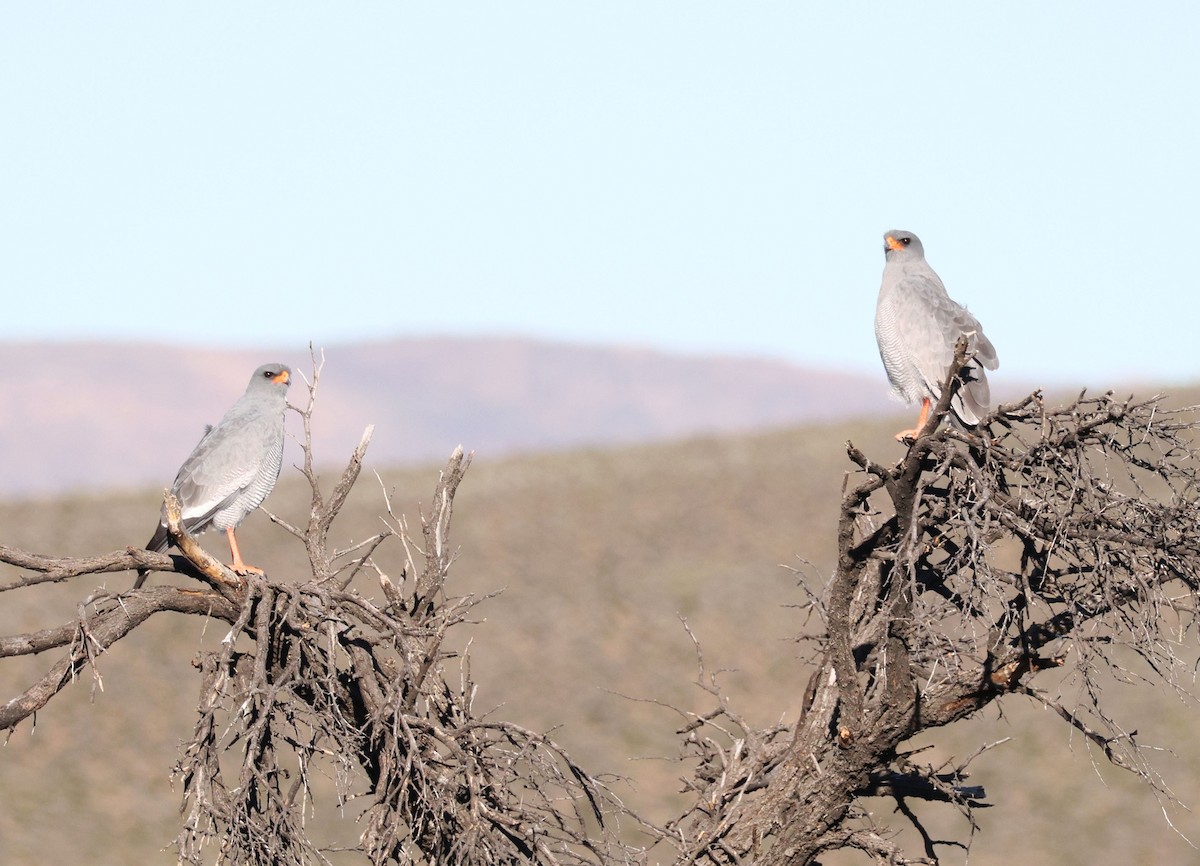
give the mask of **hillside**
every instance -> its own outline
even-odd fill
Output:
[[[635,348],[573,345],[494,337],[446,337],[327,347],[321,410],[313,429],[319,454],[338,454],[354,446],[366,422],[379,430],[370,456],[375,466],[436,460],[462,441],[490,456],[673,439],[692,435],[743,432],[868,415],[890,410],[885,379],[799,367],[771,359],[680,355]],[[207,423],[213,423],[241,393],[252,370],[265,361],[283,361],[305,376],[313,369],[307,346],[271,347],[252,353],[145,344],[0,344],[0,498],[168,484]],[[289,396],[295,405],[307,399],[299,377]]]
[[[900,457],[892,420],[503,459],[478,454],[458,498],[453,536],[460,549],[453,586],[459,593],[503,592],[477,609],[483,620],[457,636],[463,648],[468,637],[477,708],[538,729],[548,729],[588,769],[628,777],[620,791],[631,806],[658,820],[672,815],[678,795],[675,737],[679,716],[646,698],[694,711],[710,705],[696,685],[696,656],[679,618],[686,617],[740,712],[760,724],[795,718],[806,676],[801,580],[818,592],[833,563],[835,510],[845,471],[844,443],[848,438],[881,461]],[[0,753],[0,863],[173,863],[166,846],[178,826],[178,792],[167,783],[179,739],[190,731],[197,680],[189,662],[199,646],[221,639],[221,631],[197,620],[153,620],[100,661],[104,688],[89,678],[75,684],[38,717],[35,731],[22,725]],[[972,722],[921,740],[940,743],[926,758],[969,754],[986,742],[1013,738],[976,762],[973,783],[986,786],[995,806],[978,814],[983,829],[970,856],[973,866],[1006,864],[1187,862],[1195,852],[1168,827],[1151,793],[1092,757],[1059,721],[1016,699]],[[97,553],[144,542],[156,519],[159,491],[0,505],[4,544],[70,554]],[[1179,798],[1200,804],[1200,749],[1192,747],[1195,712],[1170,695],[1113,684],[1123,697],[1122,722],[1144,741],[1182,749],[1159,766]],[[67,623],[93,583],[78,581],[7,599],[0,609],[0,634]],[[302,550],[258,513],[240,534],[247,557],[279,574],[304,572]],[[384,506],[384,489],[366,472],[334,535],[342,544],[371,533]],[[413,518],[434,487],[438,465],[379,472],[396,508]],[[288,472],[267,506],[291,521],[307,513],[307,494],[295,473]],[[0,700],[25,686],[49,659],[0,664]],[[931,831],[944,837],[966,835],[949,810],[922,808]],[[328,801],[315,804],[332,837],[353,837],[353,824],[335,821]],[[1181,832],[1200,838],[1200,821],[1193,813],[1170,813]],[[1069,693],[1073,686],[1045,677],[1038,685]],[[221,539],[206,536],[206,547],[224,556]],[[109,586],[131,584],[132,574],[110,577]],[[358,591],[377,595],[377,587],[362,579]],[[382,565],[399,574],[395,558]]]

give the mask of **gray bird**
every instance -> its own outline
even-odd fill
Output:
[[[259,507],[275,486],[281,469],[285,430],[284,415],[291,370],[282,363],[261,365],[254,373],[243,396],[234,404],[216,426],[209,428],[179,470],[171,489],[180,504],[182,527],[195,535],[213,527],[226,533],[230,544],[233,570],[239,574],[263,572],[242,560],[234,532],[245,517]],[[171,544],[164,505],[160,522],[146,549],[156,552],[165,551]],[[149,573],[149,569],[141,569],[133,588],[140,588]]]
[[[973,361],[964,368],[964,384],[953,398],[952,411],[965,425],[975,425],[988,410],[991,397],[984,369],[998,369],[997,353],[973,314],[949,297],[941,280],[926,261],[921,241],[911,232],[895,230],[885,234],[885,266],[876,307],[875,330],[879,349],[894,395],[908,403],[921,402],[921,412],[915,428],[896,434],[898,440],[914,438],[927,422],[932,403],[938,399],[952,361],[956,342],[963,335],[968,339],[968,356]]]

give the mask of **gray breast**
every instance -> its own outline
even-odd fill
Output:
[[[928,389],[917,365],[906,333],[902,310],[898,308],[897,299],[894,293],[881,293],[877,305],[875,320],[875,331],[880,355],[894,395],[899,399],[909,403],[918,402],[928,394]]]
[[[257,471],[248,485],[226,506],[215,513],[212,522],[214,528],[223,531],[230,528],[235,528],[266,499],[276,484],[281,470],[284,438],[280,430],[280,436],[273,438]]]

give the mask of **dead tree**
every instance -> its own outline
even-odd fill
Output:
[[[848,443],[852,464],[841,506],[836,571],[812,609],[820,615],[817,664],[805,696],[803,717],[794,726],[757,729],[739,716],[710,682],[718,707],[683,728],[685,749],[697,763],[690,782],[696,805],[663,829],[679,851],[678,863],[810,864],[830,849],[858,848],[880,864],[938,863],[939,850],[908,804],[916,800],[943,801],[970,818],[985,792],[965,783],[967,767],[921,767],[903,747],[914,734],[965,719],[991,703],[1019,693],[1044,704],[1101,750],[1113,764],[1137,774],[1169,797],[1132,736],[1105,710],[1103,675],[1126,672],[1131,656],[1142,660],[1140,676],[1177,690],[1191,682],[1190,663],[1175,654],[1188,635],[1194,641],[1200,558],[1200,491],[1195,410],[1169,410],[1159,401],[1084,396],[1063,407],[1049,410],[1038,394],[997,410],[972,432],[941,421],[964,359],[963,345],[934,416],[897,465],[882,466]],[[924,839],[923,851],[908,854],[856,804],[867,796],[889,796]],[[1080,681],[1083,700],[1064,706],[1037,688],[1037,673],[1062,666]]]
[[[602,782],[588,774],[546,735],[475,714],[469,666],[446,647],[446,636],[482,599],[446,592],[454,551],[449,534],[455,493],[471,460],[458,449],[442,472],[417,536],[389,506],[382,531],[345,551],[330,548],[329,531],[358,475],[372,431],[369,427],[331,494],[323,494],[314,471],[309,428],[321,365],[315,363],[304,420],[304,471],[312,490],[311,513],[306,527],[285,526],[307,550],[312,574],[240,578],[210,556],[179,528],[178,506],[168,500],[169,525],[183,555],[172,556],[131,549],[89,559],[61,559],[0,547],[0,560],[26,570],[0,592],[146,566],[199,579],[123,593],[97,589],[80,606],[77,620],[41,631],[0,638],[0,657],[60,652],[43,677],[0,708],[0,730],[11,730],[43,708],[102,652],[157,614],[184,613],[220,620],[229,628],[219,649],[199,657],[200,693],[196,726],[175,771],[183,791],[183,827],[175,844],[185,863],[308,864],[329,862],[320,844],[309,837],[305,824],[313,780],[319,773],[337,779],[339,805],[358,803],[362,862],[453,864],[570,864],[622,862],[629,853],[615,838],[620,807]],[[389,575],[379,566],[383,545],[399,546],[402,570]],[[378,580],[380,599],[348,588],[363,573]]]

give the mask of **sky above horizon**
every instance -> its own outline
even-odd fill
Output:
[[[0,15],[0,276],[6,298],[0,340],[132,340],[232,347],[323,345],[404,336],[497,333],[688,352],[770,356],[812,366],[882,375],[872,329],[885,229],[915,230],[952,295],[978,315],[1000,355],[1000,379],[1103,386],[1134,379],[1200,380],[1194,330],[1200,308],[1189,262],[1200,228],[1194,205],[1200,198],[1200,3],[1002,6],[939,2],[897,8],[863,4],[580,3],[510,2],[501,4],[9,4]]]

